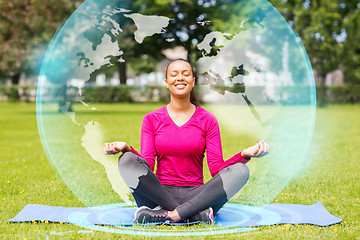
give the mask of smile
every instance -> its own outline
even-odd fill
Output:
[[[177,84],[174,86],[178,89],[184,89],[187,85],[188,84],[180,83],[182,84]]]

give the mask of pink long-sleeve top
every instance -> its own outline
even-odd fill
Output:
[[[179,127],[172,120],[167,111],[166,106],[145,115],[142,126],[141,137],[141,155],[132,148],[132,152],[144,158],[154,171],[155,161],[157,157],[157,169],[156,174],[161,183],[165,185],[180,186],[197,186],[203,184],[203,160],[206,149],[207,161],[211,176],[215,176],[219,171],[228,166],[238,163],[245,163],[250,160],[241,156],[241,152],[235,155],[226,161],[224,161],[223,157],[219,126],[216,117],[201,107],[197,107],[191,118],[183,125]]]

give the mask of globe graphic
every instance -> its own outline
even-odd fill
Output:
[[[86,0],[56,33],[46,53],[39,78],[37,100],[37,116],[39,131],[44,149],[50,162],[73,193],[88,207],[118,203],[134,204],[129,190],[119,174],[116,156],[104,156],[103,143],[118,140],[127,142],[140,152],[140,134],[142,119],[137,113],[145,114],[157,108],[143,101],[143,92],[150,93],[154,102],[168,97],[163,81],[166,63],[172,58],[187,58],[194,66],[197,81],[196,94],[201,106],[214,114],[217,118],[221,127],[222,139],[224,155],[229,158],[245,148],[244,141],[255,143],[263,139],[270,145],[271,153],[264,158],[251,160],[248,164],[251,174],[248,184],[229,202],[258,206],[270,203],[295,176],[303,171],[308,163],[308,153],[314,126],[316,96],[312,71],[308,57],[300,39],[274,7],[265,0],[243,1],[156,1],[152,3],[145,1],[105,1]],[[96,89],[96,85],[119,85],[127,74],[127,89],[135,88],[129,93],[115,94],[125,99],[130,98],[136,103],[126,104],[97,104],[92,101],[91,89]],[[101,79],[109,72],[118,74],[111,80]],[[108,138],[115,133],[118,139]],[[111,98],[105,93],[102,98]],[[122,101],[113,97],[113,101]],[[121,91],[119,87],[113,91]],[[148,73],[150,66],[153,71]]]

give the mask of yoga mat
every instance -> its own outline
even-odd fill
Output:
[[[215,224],[219,226],[238,227],[249,227],[279,224],[311,224],[321,226],[325,226],[338,223],[343,220],[336,217],[329,213],[321,203],[319,202],[312,205],[288,204],[278,203],[266,205],[261,207],[254,207],[245,205],[228,203],[215,215]],[[125,204],[114,204],[96,207],[84,208],[77,208],[31,204],[26,205],[16,216],[8,221],[9,222],[45,221],[54,222],[63,222],[77,224],[93,224],[98,225],[125,226],[129,226],[133,225],[133,215],[137,208],[131,207],[125,207]]]

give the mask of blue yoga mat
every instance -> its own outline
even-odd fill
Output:
[[[269,225],[280,224],[311,224],[321,226],[325,226],[338,223],[343,220],[336,217],[329,213],[321,203],[319,202],[312,205],[288,204],[277,203],[267,205],[260,207],[254,207],[245,205],[228,203],[215,215],[215,224],[219,226],[240,227],[245,227]],[[125,207],[124,204],[114,204],[96,207],[84,208],[75,208],[55,206],[51,206],[32,204],[28,204],[13,218],[7,221],[11,222],[46,221],[53,222],[63,222],[77,224],[93,224],[98,225],[125,226],[129,226],[133,225],[133,215],[137,208],[129,207]]]

